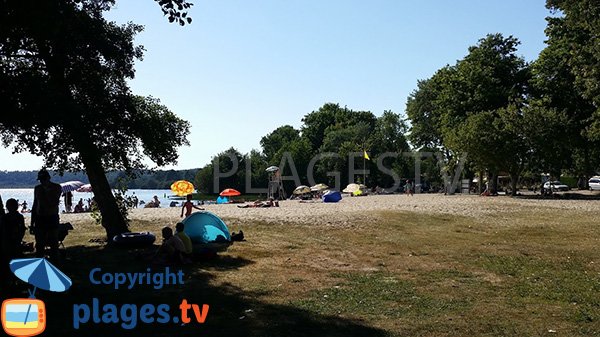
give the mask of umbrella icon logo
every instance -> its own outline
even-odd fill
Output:
[[[29,290],[30,298],[21,298],[7,299],[2,303],[1,314],[2,327],[7,334],[13,336],[26,337],[38,335],[44,331],[46,326],[46,312],[44,302],[35,298],[35,293],[38,288],[49,291],[60,292],[66,291],[72,284],[72,280],[63,273],[44,258],[31,258],[27,259],[15,259],[10,262],[10,269],[17,277],[33,286],[33,291]]]

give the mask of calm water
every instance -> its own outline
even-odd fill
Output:
[[[132,189],[127,191],[127,195],[133,196],[135,194],[140,201],[149,202],[156,194],[161,202],[161,207],[168,207],[171,201],[168,197],[173,195],[171,191],[169,190]],[[10,198],[13,198],[18,200],[20,204],[24,201],[26,201],[28,205],[28,209],[30,209],[33,203],[33,188],[28,189],[0,189],[0,195],[4,203]],[[93,193],[89,193],[73,192],[73,204],[76,205],[80,198],[84,199],[84,204],[88,205],[85,201],[93,197]],[[64,202],[61,197],[61,203],[60,205],[61,211],[64,210]],[[176,200],[181,206],[181,200]]]

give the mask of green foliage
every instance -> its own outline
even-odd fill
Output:
[[[268,184],[268,176],[264,169],[272,165],[280,167],[282,176],[287,177],[297,176],[300,181],[284,180],[284,187],[289,192],[299,184],[310,184],[308,173],[312,161],[315,182],[335,185],[334,177],[328,176],[328,172],[335,171],[340,172],[342,185],[356,181],[348,175],[349,155],[355,154],[356,169],[360,171],[363,167],[363,151],[367,150],[374,161],[366,161],[367,169],[372,168],[367,181],[372,186],[379,185],[385,187],[391,186],[394,182],[392,177],[375,169],[376,160],[379,155],[389,152],[401,152],[411,150],[404,135],[407,127],[401,116],[390,111],[385,111],[379,118],[369,111],[357,111],[346,108],[341,108],[339,104],[326,103],[316,111],[309,113],[302,120],[301,132],[288,125],[279,127],[261,139],[262,152],[254,150],[244,156],[232,148],[213,157],[211,163],[199,170],[195,178],[195,183],[202,193],[218,193],[214,185],[214,172],[216,163],[219,163],[218,172],[228,172],[233,166],[229,156],[234,156],[239,164],[238,173],[233,176],[219,179],[220,189],[228,187],[236,188],[243,193],[248,193],[246,187],[259,188],[266,188]],[[391,156],[383,160],[383,164],[401,176],[409,174],[409,160],[400,154],[395,157]],[[326,157],[319,160],[315,159],[317,154],[336,152],[336,157]],[[246,174],[248,168],[250,172],[248,177]]]
[[[438,107],[438,101],[441,97],[441,93],[445,80],[454,70],[451,66],[446,66],[435,73],[430,79],[417,81],[417,89],[410,94],[407,100],[406,110],[407,116],[411,122],[411,126],[409,138],[412,144],[419,148],[423,147],[428,148],[438,148],[443,146],[442,119],[443,110]]]
[[[285,125],[278,128],[261,139],[260,144],[263,150],[264,155],[268,158],[273,158],[277,153],[280,149],[289,143],[300,139],[300,132],[289,125]]]
[[[546,30],[548,37],[547,46],[533,64],[532,95],[537,105],[565,114],[567,118],[562,127],[565,132],[561,138],[562,144],[556,144],[555,151],[559,152],[562,159],[561,166],[550,168],[555,172],[565,168],[578,175],[593,175],[595,170],[600,166],[600,134],[597,96],[600,92],[593,87],[598,84],[597,66],[600,53],[593,51],[590,44],[598,43],[597,37],[600,27],[598,20],[588,15],[600,8],[598,4],[587,1],[574,2],[548,1],[550,8],[562,10],[562,15],[548,18],[548,26]]]
[[[319,111],[314,111],[304,116],[302,120],[303,124],[301,129],[302,137],[306,138],[310,143],[313,151],[317,151],[322,145],[326,130],[330,126],[335,124],[336,120],[336,114],[338,114],[341,109],[338,104],[327,103],[317,110]]]
[[[477,45],[470,47],[467,55],[453,66],[447,66],[437,71],[431,79],[419,82],[418,89],[408,98],[407,111],[412,123],[411,138],[417,146],[438,147],[444,150],[447,162],[443,166],[451,170],[459,158],[468,156],[469,166],[476,170],[494,172],[504,170],[517,177],[523,169],[529,152],[526,139],[527,133],[523,123],[524,103],[527,93],[529,70],[524,60],[516,54],[519,41],[511,36],[505,38],[500,34],[491,34],[480,40]]]
[[[61,171],[70,170],[74,171],[85,170],[94,189],[108,237],[127,230],[127,223],[121,216],[105,175],[105,170],[123,170],[127,172],[145,168],[143,159],[147,157],[160,166],[177,161],[177,147],[188,144],[189,123],[177,117],[155,99],[136,96],[131,93],[127,81],[134,78],[134,62],[143,56],[143,47],[134,45],[134,36],[142,31],[142,27],[131,23],[121,26],[104,18],[103,13],[114,5],[114,1],[75,0],[30,2],[10,0],[0,2],[0,106],[4,112],[0,115],[0,137],[5,147],[15,145],[14,152],[24,151],[43,157],[47,167]],[[172,22],[177,18],[181,19],[190,5],[183,0],[158,0],[159,4]]]
[[[194,184],[201,193],[209,194],[212,193],[219,193],[220,190],[227,188],[233,188],[239,191],[244,191],[244,180],[245,170],[243,164],[243,156],[238,150],[231,148],[212,157],[211,163],[199,170],[194,180]],[[218,188],[214,183],[214,176],[215,166],[217,171],[223,174],[233,171],[233,175],[220,178]]]
[[[600,50],[598,46],[600,42],[600,3],[595,0],[568,1],[562,0],[547,0],[548,8],[561,12],[562,16],[549,19],[547,32],[550,43],[562,41],[562,45],[569,56],[564,61],[570,69],[571,74],[575,77],[574,84],[584,97],[593,101],[596,107],[600,107]],[[594,137],[600,137],[600,134],[594,134]]]
[[[0,104],[4,112],[0,118],[0,133],[5,147],[17,142],[15,152],[26,151],[45,158],[46,166],[63,170],[82,170],[86,155],[100,157],[105,168],[127,170],[144,167],[141,160],[146,155],[159,166],[177,161],[176,147],[187,144],[186,136],[189,132],[189,124],[178,118],[156,99],[132,95],[126,81],[134,77],[134,61],[143,57],[143,47],[133,45],[134,35],[142,31],[142,27],[131,23],[121,26],[103,19],[102,13],[113,4],[109,1],[67,1],[34,3],[7,1],[0,4]]]

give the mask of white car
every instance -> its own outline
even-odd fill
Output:
[[[570,187],[564,184],[559,181],[548,181],[543,184],[544,189],[548,189],[552,188],[552,191],[569,191],[570,189]]]
[[[600,190],[600,177],[593,177],[589,179],[588,184],[590,191],[596,190]]]

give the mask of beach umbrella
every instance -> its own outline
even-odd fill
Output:
[[[176,181],[172,184],[171,184],[170,188],[173,193],[178,196],[185,196],[191,194],[192,194],[195,189],[193,184],[191,182],[184,180],[178,180],[180,181]]]
[[[91,184],[86,184],[84,185],[83,185],[76,190],[78,192],[92,192],[92,188]]]
[[[70,288],[72,282],[70,278],[68,277],[44,258],[28,258],[26,259],[13,259],[9,264],[10,269],[14,275],[23,281],[28,283],[34,287],[33,291],[29,291],[29,298],[35,298],[35,293],[37,288],[55,292],[63,292]],[[29,303],[23,323],[27,323],[30,310],[32,305]]]
[[[297,195],[309,193],[311,192],[311,188],[309,187],[304,185],[300,185],[294,189],[293,194]]]
[[[356,191],[361,189],[361,187],[360,185],[355,183],[352,183],[348,185],[347,186],[342,192],[347,193],[352,193]]]
[[[276,166],[271,166],[267,168],[266,171],[267,172],[274,172],[279,170],[280,169]]]
[[[28,258],[24,259],[15,259],[10,262],[10,269],[14,275],[23,281],[35,287],[30,296],[34,297],[36,288],[38,288],[49,291],[58,292],[63,292],[70,288],[72,282],[70,278],[68,277],[57,268],[44,258]]]
[[[63,193],[75,191],[84,185],[85,185],[83,182],[79,181],[70,181],[61,183],[60,182],[61,190]]]
[[[236,190],[231,188],[228,188],[224,190],[218,195],[223,196],[229,197],[232,196],[238,196],[242,194],[240,192]]]
[[[313,192],[325,190],[329,188],[326,184],[320,183],[315,185],[310,188]]]

